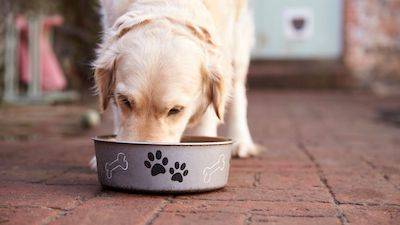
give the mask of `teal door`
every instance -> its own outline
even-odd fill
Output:
[[[254,14],[256,30],[256,43],[252,55],[253,59],[335,59],[341,57],[342,47],[342,0],[251,0],[251,6]]]

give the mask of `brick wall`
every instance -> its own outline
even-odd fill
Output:
[[[400,84],[400,0],[346,0],[345,37],[345,62],[352,73],[358,86],[374,88],[378,84],[393,85],[393,83]]]

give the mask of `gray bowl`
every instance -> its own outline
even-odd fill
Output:
[[[174,144],[151,143],[141,142],[126,142],[114,141],[114,136],[100,136],[93,139],[94,140],[97,163],[98,178],[102,186],[133,191],[158,192],[196,192],[213,190],[221,188],[226,185],[228,179],[232,146],[232,141],[228,139],[216,137],[183,137],[182,143]]]

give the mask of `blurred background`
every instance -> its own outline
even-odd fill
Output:
[[[256,80],[266,80],[262,84],[270,87],[321,88],[351,88],[371,90],[377,94],[398,94],[400,67],[400,2],[395,0],[327,0],[323,1],[315,0],[271,0],[267,1],[257,0],[253,2],[257,34],[256,35],[257,44],[253,54],[254,61],[251,73]]]
[[[283,0],[252,0],[256,29],[256,45],[253,52],[253,65],[251,69],[250,83],[271,87],[316,88],[363,88],[380,92],[398,84],[400,79],[400,2],[395,0]],[[84,94],[92,84],[90,64],[94,56],[94,49],[99,41],[101,31],[99,21],[97,0],[56,1],[36,0],[27,1],[19,0],[2,0],[0,29],[1,73],[3,78],[6,68],[7,56],[14,56],[7,52],[7,34],[20,43],[28,28],[17,27],[17,16],[23,16],[30,19],[38,17],[47,22],[51,16],[58,15],[64,21],[46,28],[49,41],[66,80],[65,90],[74,90]],[[4,79],[1,78],[1,92],[4,96]],[[21,70],[15,71],[17,77]],[[16,31],[11,32],[14,24]],[[20,57],[15,56],[19,62]]]
[[[332,90],[343,92],[360,91],[383,97],[400,96],[400,0],[252,0],[256,30],[256,44],[253,51],[248,81],[251,90],[259,89]],[[88,107],[97,110],[95,98],[92,94],[93,82],[91,64],[94,58],[94,50],[99,42],[101,31],[99,11],[97,0],[60,0],[56,1],[42,0],[1,0],[0,41],[0,95],[2,118],[3,130],[0,136],[4,139],[17,137],[9,134],[15,130],[18,139],[32,137],[30,122],[25,121],[35,117],[25,118],[24,111],[33,106],[32,115],[38,110],[38,117],[44,112],[48,112],[47,106],[68,104],[68,116],[82,120],[90,118],[96,120],[95,111],[88,112]],[[22,110],[20,119],[25,122],[17,123],[18,110]],[[77,134],[75,128],[69,131],[62,130],[70,135]],[[44,129],[45,125],[41,124],[37,129]],[[59,110],[63,113],[67,112],[60,106]],[[15,119],[9,120],[11,114]],[[84,128],[86,122],[81,121]],[[22,125],[24,132],[20,133]]]

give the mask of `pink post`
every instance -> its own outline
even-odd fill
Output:
[[[63,90],[66,86],[66,80],[56,56],[50,42],[49,35],[50,31],[53,26],[58,26],[62,24],[63,20],[61,16],[56,15],[56,16],[45,17],[43,21],[42,26],[40,37],[40,42],[37,44],[40,44],[40,61],[41,89],[44,91],[58,91]],[[30,61],[28,51],[28,24],[26,18],[23,16],[18,16],[16,22],[16,26],[20,31],[19,48],[18,50],[20,63],[19,64],[19,69],[21,81],[28,84],[31,80],[31,75],[29,69],[29,65]]]

